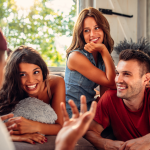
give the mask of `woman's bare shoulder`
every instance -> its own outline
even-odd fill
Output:
[[[70,53],[70,56],[69,54],[68,60],[79,60],[77,59],[75,58],[81,57],[85,57],[85,58],[87,57],[78,51],[73,51],[75,52]]]
[[[76,69],[80,68],[81,65],[83,65],[87,66],[89,62],[90,63],[91,63],[86,56],[79,52],[75,51],[76,52],[73,52],[69,55],[67,63],[68,68],[71,70],[78,70]]]
[[[62,77],[58,75],[56,75],[50,74],[49,77],[49,81],[54,80],[63,80],[63,77]]]
[[[53,97],[53,100],[52,101],[57,104],[59,103],[57,102],[65,102],[65,84],[64,80],[61,76],[55,75],[50,75],[49,82],[51,93]]]
[[[49,82],[50,87],[53,88],[58,86],[64,84],[64,80],[63,77],[56,75],[50,75],[48,80]]]

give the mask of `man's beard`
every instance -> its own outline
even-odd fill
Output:
[[[118,91],[117,89],[117,97],[128,100],[132,100],[134,98],[138,97],[139,94],[143,88],[142,83],[141,85],[141,81],[142,80],[138,81],[133,85],[127,85],[126,83],[124,84],[123,82],[123,85],[126,85],[125,94],[124,91]]]

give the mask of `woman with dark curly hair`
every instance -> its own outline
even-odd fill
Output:
[[[74,101],[78,109],[80,109],[80,104],[79,100],[81,95],[85,95],[87,99],[87,104],[89,110],[91,103],[94,99],[95,93],[94,88],[100,84],[100,94],[102,95],[106,88],[104,87],[111,88],[115,88],[115,84],[114,80],[115,76],[115,67],[112,59],[110,53],[112,52],[114,43],[113,39],[111,37],[109,24],[106,18],[97,9],[90,7],[85,9],[81,11],[74,27],[73,36],[72,42],[70,46],[67,50],[67,60],[65,76],[66,94],[66,107],[70,117],[71,117],[71,108],[69,107],[68,100],[71,99]]]
[[[11,112],[16,112],[16,107],[18,108],[18,104],[21,104],[23,99],[28,99],[29,96],[31,99],[36,98],[39,100],[40,105],[38,110],[33,109],[33,113],[30,117],[34,116],[35,118],[39,117],[34,114],[34,111],[40,111],[44,102],[44,105],[49,104],[57,115],[54,124],[43,123],[43,119],[41,122],[31,120],[21,117],[20,123],[18,123],[16,128],[12,136],[13,141],[25,141],[33,144],[35,141],[41,143],[46,142],[46,138],[40,134],[51,135],[57,135],[62,126],[63,122],[62,115],[60,111],[60,103],[65,101],[65,84],[63,78],[58,76],[52,75],[49,76],[49,71],[46,64],[38,52],[32,48],[27,46],[21,46],[12,52],[7,61],[5,69],[4,79],[2,87],[0,91],[0,115],[7,114]],[[20,107],[18,112],[22,111],[28,107],[31,109],[31,106],[26,106],[23,106],[21,111],[20,111]],[[11,119],[14,120],[19,118],[17,117]],[[28,112],[22,112],[25,113],[30,113]],[[46,109],[42,111],[47,111]],[[33,106],[37,104],[35,103]],[[28,116],[29,114],[25,115]]]

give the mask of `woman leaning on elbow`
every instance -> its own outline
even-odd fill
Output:
[[[74,27],[73,36],[72,42],[70,46],[67,50],[67,59],[65,76],[66,96],[66,107],[70,117],[71,117],[71,110],[68,104],[69,99],[75,100],[74,101],[77,106],[80,110],[80,105],[79,100],[81,95],[85,95],[87,99],[88,110],[90,107],[91,103],[94,99],[95,93],[94,88],[100,85],[100,94],[102,95],[107,88],[115,88],[115,84],[114,80],[115,76],[115,66],[110,54],[112,52],[114,43],[113,39],[111,37],[109,24],[107,20],[100,11],[94,8],[90,7],[85,9],[81,11]]]

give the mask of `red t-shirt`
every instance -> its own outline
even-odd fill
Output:
[[[125,141],[143,136],[149,133],[150,133],[150,88],[146,90],[145,89],[145,94],[144,103],[142,107],[137,111],[134,111],[134,112],[128,109],[125,105],[122,99],[117,97],[117,91],[115,90],[110,90],[106,91],[104,95],[101,98],[98,103],[96,114],[94,120],[100,124],[104,127],[104,130],[107,126],[111,125],[114,134],[117,139],[118,140]]]
[[[3,35],[2,31],[0,29],[0,50],[7,50],[7,43],[5,37]]]

